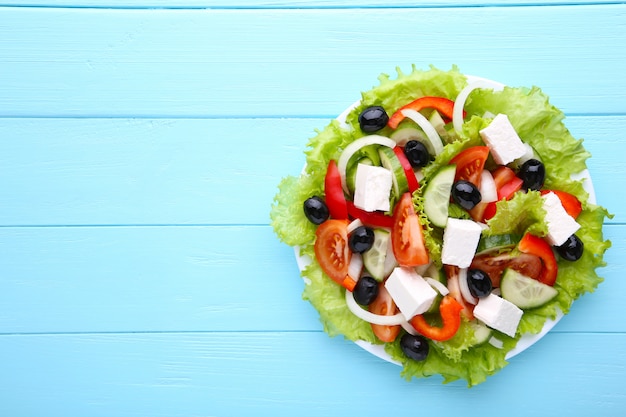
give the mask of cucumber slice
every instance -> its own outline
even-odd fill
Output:
[[[447,223],[451,189],[454,182],[456,167],[455,165],[449,165],[440,169],[431,180],[427,184],[423,194],[424,202],[424,212],[434,226],[444,228]]]
[[[498,234],[500,235],[481,236],[477,249],[476,254],[481,254],[498,251],[516,246],[521,239],[521,236],[514,234]]]
[[[363,253],[362,256],[365,268],[374,279],[381,282],[385,279],[385,262],[387,257],[388,249],[390,245],[390,232],[384,229],[374,229],[374,242],[371,248]]]
[[[389,137],[396,142],[399,146],[403,146],[411,140],[416,140],[422,142],[425,146],[428,141],[425,134],[420,130],[416,128],[412,127],[406,127],[395,130]]]
[[[500,285],[502,297],[522,309],[529,309],[539,307],[550,301],[558,295],[558,291],[553,287],[519,273],[512,269],[506,269],[502,277]]]
[[[433,126],[439,135],[442,140],[447,143],[452,143],[453,139],[448,132],[445,127],[445,122],[441,116],[438,111],[434,110],[429,117],[429,121]]]
[[[379,150],[381,165],[392,172],[392,180],[393,188],[392,188],[394,195],[398,198],[408,191],[409,187],[405,172],[393,149],[386,147],[381,147]]]
[[[473,328],[474,332],[475,340],[473,346],[477,346],[488,342],[491,337],[493,333],[492,329],[485,325],[485,324],[474,321],[468,324]]]
[[[347,169],[346,176],[346,180],[347,186],[350,192],[350,193],[354,193],[355,189],[356,177],[357,168],[359,164],[370,165],[374,165],[374,162],[368,157],[362,157],[353,165]]]

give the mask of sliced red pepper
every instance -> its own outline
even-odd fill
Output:
[[[442,321],[442,327],[431,326],[422,315],[417,315],[410,320],[410,323],[419,333],[428,338],[437,341],[446,341],[453,337],[459,329],[461,322],[461,312],[463,308],[459,302],[452,296],[446,295],[442,300],[439,307]]]
[[[374,227],[378,227],[391,228],[393,225],[393,217],[377,211],[373,212],[368,212],[357,207],[356,207],[352,201],[347,201],[348,213],[352,219],[359,219],[363,224]]]
[[[568,214],[575,219],[576,219],[582,210],[582,205],[576,196],[573,195],[564,191],[556,190],[551,190],[545,189],[540,191],[541,195],[544,195],[550,192],[554,192],[560,200],[562,205]]]
[[[408,184],[409,192],[413,193],[413,192],[419,188],[419,184],[412,167],[409,161],[406,156],[402,147],[396,146],[393,150],[403,168]]]
[[[324,193],[325,191],[325,201],[332,218],[341,220],[348,219],[348,212],[347,203],[343,191],[341,181],[341,177],[335,160],[330,160],[325,178]]]
[[[551,286],[555,283],[558,271],[557,261],[551,246],[543,238],[527,233],[526,233],[519,243],[518,248],[521,252],[537,256],[542,260],[543,268],[537,280],[543,283]]]
[[[399,109],[389,118],[388,126],[395,130],[405,117],[402,113],[402,110],[409,109],[419,111],[428,108],[432,108],[438,111],[444,119],[452,120],[453,116],[454,101],[442,97],[426,96],[417,99]],[[463,115],[465,118],[465,111]]]

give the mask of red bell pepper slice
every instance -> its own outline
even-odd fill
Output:
[[[347,203],[343,191],[341,181],[341,177],[335,160],[330,160],[327,170],[325,178],[324,190],[325,194],[325,202],[328,207],[330,215],[332,218],[341,220],[348,219],[348,212]]]
[[[381,212],[368,212],[357,207],[356,207],[352,201],[347,201],[348,214],[353,218],[361,220],[363,224],[374,227],[378,227],[391,228],[393,225],[393,217],[385,214]]]
[[[410,103],[401,107],[389,119],[388,126],[395,130],[405,117],[402,113],[402,110],[409,109],[419,111],[428,108],[433,108],[439,112],[444,119],[452,120],[453,115],[454,101],[442,97],[426,96],[417,99]],[[465,111],[464,116],[465,118]]]
[[[413,192],[419,188],[419,184],[412,167],[409,161],[406,156],[402,147],[396,146],[393,150],[403,168],[408,184],[409,192],[413,193]]]
[[[519,243],[518,248],[521,252],[537,256],[542,260],[543,268],[540,275],[537,280],[543,283],[551,286],[555,283],[558,271],[557,261],[551,246],[542,238],[528,233],[526,233]]]
[[[447,295],[442,300],[439,307],[442,321],[442,327],[431,326],[422,315],[417,315],[410,320],[410,323],[419,333],[428,338],[437,341],[446,341],[453,337],[459,329],[461,322],[461,312],[464,308],[453,296]]]

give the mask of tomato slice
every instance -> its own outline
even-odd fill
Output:
[[[576,219],[582,210],[582,205],[576,196],[573,195],[564,191],[556,190],[551,190],[545,189],[540,191],[541,195],[544,195],[550,192],[555,193],[560,200],[562,205],[567,213],[572,217]]]
[[[383,283],[380,283],[378,294],[374,301],[368,306],[369,311],[375,314],[382,315],[394,315],[398,313],[398,309]],[[372,329],[377,338],[384,342],[393,342],[399,334],[401,326],[399,325],[383,325],[371,324]]]
[[[506,166],[500,166],[492,172],[492,176],[496,185],[496,189],[500,189],[504,185],[514,179],[516,176],[515,172],[510,168]]]
[[[393,150],[403,168],[408,184],[409,192],[413,193],[413,192],[419,188],[419,184],[412,167],[409,161],[406,156],[402,147],[396,146]]]
[[[385,214],[381,212],[368,212],[357,207],[356,207],[352,201],[347,201],[348,213],[352,218],[361,220],[362,223],[369,226],[376,227],[392,228],[393,224],[393,217]]]
[[[426,96],[417,99],[399,109],[389,118],[388,126],[395,130],[405,117],[402,113],[402,110],[409,109],[419,111],[428,108],[432,108],[438,111],[444,119],[452,120],[453,116],[454,101],[442,97]]]
[[[491,279],[493,287],[499,287],[502,275],[505,269],[510,268],[526,276],[537,279],[541,276],[543,269],[542,259],[535,255],[526,253],[519,253],[506,252],[502,253],[497,253],[493,254],[489,253],[475,256],[470,266],[471,269],[479,269],[486,273]]]
[[[508,199],[512,198],[515,193],[521,189],[523,184],[523,180],[516,176],[497,189],[497,195],[499,200]]]
[[[442,300],[439,307],[442,323],[442,327],[431,326],[426,320],[423,315],[417,315],[410,320],[410,324],[421,334],[426,337],[436,341],[446,341],[453,337],[459,329],[461,322],[461,312],[463,309],[462,305],[452,296],[446,295]]]
[[[489,148],[486,146],[474,146],[464,150],[450,160],[450,164],[456,164],[456,170],[455,181],[461,180],[465,180],[473,183],[476,187],[480,187],[481,177],[484,166],[489,154]]]
[[[422,228],[413,205],[411,193],[406,192],[401,198],[395,208],[393,217],[392,238],[392,247],[394,255],[400,266],[412,267],[427,264],[429,261],[429,256],[425,246],[424,238]]]
[[[496,187],[498,200],[508,199],[512,198],[514,194],[522,188],[523,180],[516,176],[515,172],[511,169],[505,166],[501,166],[491,173]],[[470,211],[470,214],[474,220],[485,222],[493,217],[496,212],[496,202],[490,202],[488,203],[480,203]]]
[[[346,200],[343,191],[341,183],[341,177],[335,160],[330,160],[326,173],[324,186],[325,200],[327,206],[331,217],[335,219],[339,219],[343,220],[348,218],[348,213]]]
[[[355,283],[348,275],[348,269],[351,257],[351,253],[348,243],[347,220],[329,219],[319,225],[316,231],[316,240],[314,246],[315,256],[323,271],[334,281],[351,291],[354,287]]]
[[[541,282],[548,285],[554,285],[558,271],[557,261],[551,246],[543,239],[530,233],[526,233],[519,243],[517,248],[522,252],[538,256],[542,260],[543,266],[541,273],[536,279]]]

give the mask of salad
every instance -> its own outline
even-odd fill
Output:
[[[573,301],[586,292],[593,292],[602,280],[595,270],[604,265],[603,256],[611,243],[602,236],[603,219],[610,216],[606,209],[595,204],[584,185],[588,153],[563,125],[564,114],[552,105],[539,88],[511,88],[485,80],[465,77],[456,66],[447,72],[433,67],[423,71],[413,67],[410,73],[399,71],[396,80],[381,74],[379,85],[364,93],[359,102],[311,138],[306,149],[306,165],[301,175],[284,177],[269,213],[273,228],[280,241],[297,248],[299,255],[309,260],[301,272],[306,283],[303,295],[318,311],[325,330],[330,336],[341,335],[351,340],[383,345],[388,357],[404,366],[400,374],[408,379],[441,375],[445,383],[463,378],[472,387],[506,366],[508,355],[524,335],[540,333],[547,321],[568,313]]]

